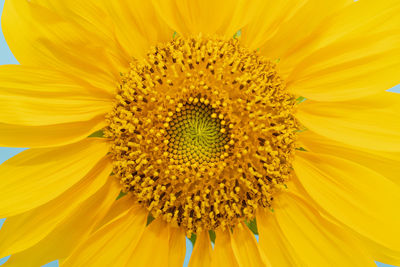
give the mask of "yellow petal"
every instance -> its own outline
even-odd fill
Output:
[[[332,140],[324,137],[315,133],[310,130],[302,132],[299,136],[299,140],[304,148],[308,151],[318,153],[327,154],[346,159],[367,167],[384,176],[394,182],[400,185],[400,152],[395,152],[379,151],[363,148],[359,148]]]
[[[31,149],[24,151],[11,159],[0,165],[0,190],[2,193],[2,200],[0,206],[0,217],[4,218],[24,212],[39,206],[57,197],[79,181],[105,156],[108,151],[108,144],[104,141],[100,139],[88,139],[71,145],[56,148],[38,149]]]
[[[195,35],[200,33],[207,34],[218,34],[230,38],[239,30],[248,23],[253,14],[263,1],[251,1],[251,2],[239,0],[195,0],[191,1],[183,0],[176,1],[170,0],[152,0],[159,14],[172,29],[185,36]]]
[[[311,99],[328,101],[348,100],[384,91],[398,84],[398,79],[400,71],[398,58],[400,53],[398,26],[400,22],[398,14],[400,9],[400,3],[395,0],[376,1],[370,0],[356,2],[351,0],[325,1],[312,0],[308,1],[284,0],[286,1],[266,1],[259,13],[250,24],[242,29],[242,42],[252,49],[260,49],[261,53],[272,59],[279,59],[278,67],[282,76],[286,78],[288,86],[292,89],[295,94]]]
[[[384,92],[379,94],[351,101],[343,102],[318,102],[307,100],[300,105],[296,116],[305,127],[321,135],[334,140],[358,147],[375,150],[388,151],[400,151],[400,94],[388,92]]]
[[[114,201],[113,202],[110,208],[102,219],[95,227],[96,232],[99,228],[100,228],[119,217],[132,207],[132,202],[133,204],[135,200],[132,194],[127,194],[127,195]],[[111,179],[117,180],[119,180],[114,177],[116,176],[111,176]],[[121,192],[120,190],[119,193]]]
[[[385,91],[396,85],[400,82],[400,34],[399,30],[400,20],[398,14],[400,10],[400,2],[390,0],[382,1],[366,0],[354,3],[348,7],[343,9],[323,23],[321,25],[313,46],[306,51],[300,51],[304,57],[295,66],[287,79],[288,86],[297,94],[313,100],[328,101],[339,101],[353,99]]]
[[[98,38],[102,38],[104,39],[108,38],[113,39],[113,26],[107,13],[106,7],[103,0],[91,1],[93,0],[83,1],[76,0],[64,1],[38,0],[34,0],[34,3],[50,9],[60,15],[60,17],[70,20],[73,19],[73,21],[79,24],[85,29],[90,32],[97,32]]]
[[[248,228],[247,226],[241,224],[233,229],[233,234],[231,234],[231,241],[233,252],[237,261],[240,266],[272,266],[269,262],[267,263],[266,259],[262,257],[262,254],[259,249],[259,245],[258,245],[254,235]]]
[[[96,131],[106,126],[106,123],[103,115],[94,118],[88,121],[59,124],[40,126],[29,126],[0,123],[0,146],[9,147],[21,147],[40,148],[65,145],[80,141]]]
[[[291,246],[279,227],[272,211],[267,211],[259,209],[257,213],[257,223],[259,235],[259,245],[261,249],[272,266],[286,267],[299,266],[304,266],[305,264],[297,257],[293,247]]]
[[[64,71],[88,82],[100,90],[107,92],[115,92],[115,83],[119,78],[119,73],[126,65],[126,59],[122,58],[116,42],[113,38],[113,33],[108,30],[107,25],[111,25],[104,7],[100,6],[100,1],[69,1],[62,4],[53,1],[37,0],[28,1],[22,0],[10,0],[5,3],[2,18],[2,29],[12,52],[20,63],[25,65],[53,67]]]
[[[259,8],[259,12],[253,16],[252,21],[242,29],[242,34],[241,41],[251,49],[259,49],[262,54],[272,59],[280,59],[279,67],[282,75],[286,76],[294,66],[298,62],[307,55],[311,45],[316,41],[322,31],[326,28],[325,24],[325,20],[337,11],[353,2],[352,0],[327,0],[323,1],[315,0],[293,0],[273,1],[263,1],[264,5]]]
[[[230,233],[228,231],[230,230],[217,230],[216,233],[215,247],[212,253],[212,257],[211,266],[214,267],[239,267],[239,264],[236,259],[233,249],[232,249]]]
[[[208,231],[202,231],[202,232],[198,234],[196,240],[190,259],[188,267],[210,267],[211,265],[211,257],[212,253],[211,242],[209,238],[209,234]]]
[[[345,230],[323,219],[318,212],[300,198],[287,192],[278,196],[274,201],[275,203],[274,212],[268,216],[275,216],[278,225],[285,239],[296,254],[293,258],[296,257],[307,266],[346,266],[353,267],[358,266],[362,267],[369,266],[376,266],[372,258],[364,252],[361,243],[354,238]]]
[[[375,242],[372,240],[367,238],[363,238],[361,237],[362,240],[364,245],[368,251],[376,261],[377,261],[395,266],[400,266],[400,252],[384,246]]]
[[[103,94],[91,87],[81,83],[62,73],[52,70],[15,65],[15,66],[0,66],[0,146],[36,147],[57,146],[75,142],[81,140],[105,125],[105,114],[111,110],[112,98],[111,94]]]
[[[131,254],[128,262],[129,266],[145,267],[150,266],[165,266],[168,261],[169,263],[169,256],[170,226],[160,218],[158,218],[151,223],[145,230],[142,235],[138,244]],[[181,250],[176,253],[180,254]],[[182,267],[183,262],[182,260],[181,265]]]
[[[133,0],[128,2],[123,0],[116,0],[114,1],[105,1],[109,13],[115,26],[116,36],[128,59],[133,57],[138,58],[144,57],[149,50],[150,47],[155,45],[160,42],[172,41],[174,30],[168,27],[156,12],[154,7],[150,1]]]
[[[314,201],[327,213],[357,233],[378,243],[400,253],[400,244],[398,238],[400,235],[400,209],[398,203],[400,203],[400,188],[389,180],[365,166],[359,165],[351,161],[339,158],[334,156],[309,152],[302,152],[295,158],[294,167],[297,176],[302,185]]]
[[[5,266],[13,266],[34,267],[41,266],[47,263],[59,259],[61,264],[66,257],[70,255],[73,250],[77,248],[78,244],[87,239],[92,231],[94,227],[109,209],[120,191],[120,186],[118,182],[110,178],[109,181],[95,194],[76,208],[64,222],[60,224],[46,237],[34,246],[13,255],[11,257]]]
[[[168,266],[171,267],[182,267],[185,257],[186,246],[186,242],[185,233],[182,228],[173,227],[168,225],[169,229],[169,253]]]
[[[78,246],[74,251],[65,261],[62,266],[126,266],[130,253],[139,241],[145,228],[147,215],[147,212],[138,206],[134,206],[129,210],[125,211],[122,215],[117,218],[97,231],[89,238]]]
[[[88,121],[100,115],[104,116],[112,109],[113,98],[111,95],[103,96],[95,91],[94,89],[80,84],[63,74],[52,70],[18,65],[2,65],[0,68],[0,123],[30,126],[39,126]]]
[[[399,77],[400,73],[400,62],[398,59],[400,55],[400,34],[396,31],[378,33],[373,35],[351,39],[347,39],[341,42],[337,42],[329,46],[315,52],[294,68],[293,73],[288,79],[287,85],[295,94],[303,96],[310,99],[321,101],[337,101],[348,100],[375,94],[391,88],[397,85],[400,81]]]
[[[112,165],[109,159],[103,159],[92,169],[88,175],[75,185],[70,188],[63,194],[51,201],[39,207],[19,215],[7,218],[0,232],[0,258],[22,251],[32,246],[41,240],[57,227],[64,222],[67,217],[80,205],[87,199],[93,195],[104,185],[112,170]]]
[[[0,73],[0,145],[15,147],[42,147],[63,145],[79,141],[86,137],[95,131],[105,126],[105,114],[111,109],[112,97],[109,93],[102,93],[98,90],[88,85],[59,72],[43,68],[20,66],[0,66]]]

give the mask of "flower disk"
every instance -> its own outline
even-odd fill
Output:
[[[153,47],[144,60],[131,62],[129,73],[123,74],[113,110],[107,117],[108,125],[104,135],[113,141],[111,152],[114,162],[114,173],[120,180],[124,191],[133,194],[135,200],[145,206],[154,217],[162,216],[168,222],[183,227],[188,235],[202,231],[236,226],[240,222],[254,218],[257,207],[269,207],[275,193],[283,187],[290,176],[297,124],[293,116],[295,101],[276,72],[274,63],[253,52],[241,47],[236,39],[226,41],[215,38],[198,36],[191,38],[177,38],[171,42]]]

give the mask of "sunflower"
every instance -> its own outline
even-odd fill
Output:
[[[8,44],[21,65],[0,66],[0,146],[31,148],[0,165],[0,218],[7,218],[0,233],[0,258],[12,255],[6,266],[39,266],[58,258],[61,266],[182,266],[185,255],[185,237],[189,237],[195,246],[188,266],[375,266],[374,260],[400,265],[400,95],[385,91],[400,83],[400,2],[396,0],[334,0],[243,1],[239,0],[80,1],[6,0],[2,19],[2,27]]]

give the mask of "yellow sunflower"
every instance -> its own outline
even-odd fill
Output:
[[[7,218],[0,234],[0,258],[12,255],[6,266],[38,266],[59,258],[61,266],[182,266],[185,254],[185,236],[195,243],[189,266],[374,266],[376,260],[400,266],[400,95],[385,91],[400,82],[400,2],[396,0],[283,0],[161,0],[157,1],[123,0],[6,0],[2,20],[2,27],[9,46],[21,65],[0,66],[0,146],[30,147],[0,166],[0,218]]]

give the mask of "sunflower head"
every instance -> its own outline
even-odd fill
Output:
[[[400,0],[309,0],[150,0],[74,1],[6,0],[1,18],[2,31],[19,64],[0,66],[0,146],[30,148],[0,165],[0,218],[7,218],[0,232],[0,259],[12,255],[4,266],[43,266],[50,261],[58,259],[61,266],[157,266],[182,267],[188,236],[193,244],[189,267],[315,266],[376,267],[376,260],[400,266],[400,95],[385,91],[400,83]]]
[[[204,230],[213,230],[219,227],[233,227],[242,221],[253,219],[257,207],[269,207],[276,191],[283,187],[290,174],[297,125],[293,115],[295,100],[287,91],[284,83],[277,73],[275,64],[254,51],[250,51],[240,46],[237,39],[223,40],[213,37],[200,37],[176,38],[172,41],[152,48],[143,61],[132,61],[129,72],[123,74],[113,110],[108,116],[108,126],[105,133],[113,142],[111,151],[114,161],[114,173],[118,176],[125,191],[133,194],[137,201],[146,207],[154,217],[162,216],[166,221],[183,227],[188,235]]]

